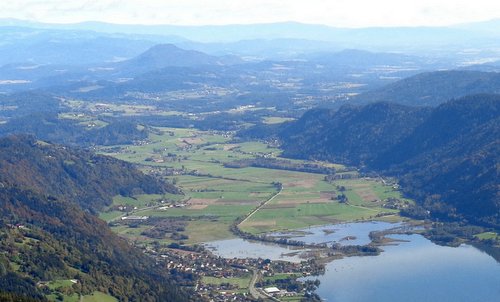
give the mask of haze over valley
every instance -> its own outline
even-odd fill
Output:
[[[495,301],[500,295],[500,175],[500,20],[493,7],[482,15],[468,4],[469,15],[443,0],[440,7],[424,2],[409,8],[393,3],[394,14],[384,20],[384,9],[372,7],[372,18],[364,11],[342,15],[332,10],[334,4],[317,4],[306,9],[300,1],[246,4],[243,8],[211,0],[203,12],[189,0],[182,6],[169,2],[146,1],[142,7],[129,1],[82,2],[79,6],[25,0],[25,8],[4,4],[0,20],[0,301],[475,301]],[[338,11],[352,12],[350,5],[335,4]],[[332,12],[328,19],[321,7]]]

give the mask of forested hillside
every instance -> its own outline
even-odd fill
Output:
[[[11,95],[0,94],[0,116],[11,117],[19,117],[31,114],[35,112],[40,113],[46,113],[55,114],[61,110],[61,106],[59,100],[51,94],[36,92],[19,92]]]
[[[500,180],[498,166],[500,162],[500,96],[476,95],[445,103],[434,110],[430,116],[407,137],[373,162],[372,167],[384,169],[395,175],[402,175],[401,182],[406,192],[420,200],[426,200],[428,206],[434,214],[445,218],[449,216],[464,217],[469,220],[499,227],[500,217]]]
[[[111,232],[105,222],[82,208],[93,210],[110,202],[112,195],[136,192],[159,193],[174,189],[140,173],[130,165],[114,159],[60,146],[48,145],[28,137],[8,137],[0,140],[0,245],[0,290],[7,292],[28,297],[43,300],[49,290],[40,283],[56,280],[75,279],[76,283],[65,290],[69,294],[89,294],[95,291],[100,291],[118,298],[122,301],[188,301],[186,294],[175,284],[174,277],[148,257]],[[9,294],[2,293],[2,298],[9,299]]]
[[[379,154],[389,149],[395,144],[412,132],[414,128],[424,120],[430,112],[428,108],[416,108],[387,103],[377,103],[362,107],[346,106],[337,111],[324,109],[315,109],[308,112],[299,120],[285,127],[279,134],[283,142],[284,155],[287,156],[300,158],[329,160],[335,162],[341,162],[353,165],[361,165],[371,160]]]
[[[177,190],[174,186],[162,183],[151,177],[143,174],[137,170],[130,164],[110,157],[97,155],[88,151],[71,149],[63,146],[51,145],[37,141],[33,137],[21,136],[11,136],[0,140],[0,182],[48,195],[58,196],[75,203],[86,209],[95,212],[105,205],[109,205],[113,196],[120,194],[125,196],[141,193],[156,193],[173,192]]]
[[[435,216],[447,219],[464,219],[472,222],[496,227],[500,227],[500,186],[498,170],[500,159],[500,95],[474,95],[447,102],[434,109],[413,107],[383,103],[372,104],[361,107],[344,107],[337,111],[325,109],[317,109],[309,111],[299,120],[283,126],[273,133],[281,140],[285,156],[300,158],[328,160],[358,166],[396,176],[400,179],[406,193],[420,201]]]
[[[85,125],[72,120],[59,118],[57,114],[49,113],[32,113],[25,116],[13,118],[0,125],[0,136],[15,134],[29,134],[43,140],[67,145],[87,147],[94,145],[104,145],[133,144],[134,142],[146,139],[148,134],[146,129],[139,130],[136,123],[120,120],[110,120],[108,124],[102,127],[96,127],[88,129]]]

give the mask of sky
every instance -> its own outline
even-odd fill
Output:
[[[212,25],[266,23],[290,21],[314,24],[321,24],[338,27],[406,26],[438,26],[481,21],[500,18],[500,1],[495,0],[327,0],[0,0],[0,18],[8,18],[53,23],[74,23],[86,21],[99,21],[124,24],[165,24],[188,25]]]

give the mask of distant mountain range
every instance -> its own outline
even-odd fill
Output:
[[[386,43],[390,38],[399,44],[404,41],[419,40],[422,44],[451,41],[457,38],[456,43],[468,40],[478,41],[483,37],[498,37],[500,33],[492,29],[500,27],[500,19],[445,27],[389,27],[367,28],[338,28],[320,25],[291,22],[260,24],[236,25],[206,26],[149,25],[122,25],[98,22],[86,22],[74,24],[50,24],[10,19],[0,20],[0,26],[18,26],[51,29],[80,30],[87,30],[106,33],[116,33],[179,36],[195,41],[204,42],[227,42],[254,39],[274,39],[278,38],[305,39],[321,41],[350,42],[356,41],[360,44],[379,45]],[[383,39],[377,41],[377,37]],[[413,45],[418,47],[423,45]]]
[[[24,63],[25,66],[35,66],[41,64],[70,65],[86,65],[95,63],[110,62],[122,60],[136,56],[158,43],[151,39],[144,37],[135,37],[126,35],[114,34],[105,34],[85,31],[50,30],[16,27],[0,27],[0,65],[16,63]]]
[[[0,76],[13,82],[6,81],[0,85],[0,89],[6,92],[41,89],[53,94],[89,99],[105,98],[114,99],[137,93],[161,93],[194,89],[202,96],[205,91],[224,89],[239,98],[246,95],[258,101],[263,101],[276,103],[278,99],[290,98],[290,94],[322,95],[334,97],[346,90],[366,91],[371,87],[376,87],[413,74],[434,65],[431,59],[392,53],[375,53],[358,50],[345,50],[340,52],[311,54],[295,60],[246,61],[234,56],[213,56],[198,51],[182,49],[172,44],[159,44],[130,59],[112,63],[108,62],[85,66],[14,64],[10,64],[0,67]],[[281,96],[262,96],[270,92]],[[211,96],[220,100],[223,96]]]
[[[283,155],[287,157],[325,160],[363,167],[399,177],[406,193],[415,198],[436,217],[451,219],[465,219],[471,222],[500,228],[500,186],[497,166],[500,161],[500,95],[482,95],[465,97],[444,103],[433,109],[428,107],[412,107],[388,103],[374,103],[362,107],[346,106],[339,110],[315,109],[306,113],[298,120],[273,129],[248,130],[244,134],[254,136],[276,136],[282,141]]]
[[[59,60],[57,64],[52,64],[50,58],[39,57],[32,62],[14,63],[5,65],[0,67],[0,81],[5,80],[5,84],[0,82],[0,88],[10,89],[10,92],[42,88],[67,86],[67,90],[75,90],[74,86],[94,85],[89,83],[93,81],[104,80],[114,81],[107,85],[115,85],[112,83],[126,79],[131,79],[142,74],[169,67],[183,67],[202,68],[207,65],[220,66],[244,63],[239,57],[231,56],[216,57],[198,51],[181,49],[172,44],[157,44],[130,58],[123,58],[118,62],[102,61],[102,56],[116,54],[113,49],[108,49],[94,58],[99,61],[90,62],[84,58],[80,58],[80,51],[85,52],[85,48],[59,56],[58,52],[67,50],[55,49],[50,53]],[[188,80],[179,73],[178,80],[182,82]],[[64,56],[71,56],[72,64],[68,63]]]
[[[131,58],[155,44],[172,43],[182,48],[200,51],[213,55],[231,55],[277,59],[290,58],[309,53],[339,51],[343,49],[360,49],[379,52],[400,52],[415,55],[425,55],[432,54],[442,57],[451,55],[463,58],[482,56],[498,56],[500,32],[493,30],[500,22],[496,20],[485,22],[445,27],[404,27],[370,28],[337,28],[321,25],[305,24],[292,22],[244,25],[203,26],[143,25],[123,25],[94,22],[88,22],[76,24],[48,24],[8,19],[0,19],[0,55],[0,65],[8,63],[27,62],[23,58],[30,58],[38,62],[68,63],[70,53],[79,53],[80,64],[101,61],[118,60],[122,58]],[[40,49],[35,53],[30,53],[30,49]],[[16,54],[13,42],[18,45]]]
[[[436,106],[450,99],[462,97],[469,94],[486,93],[496,94],[500,93],[500,73],[496,72],[486,72],[467,70],[451,70],[447,71],[440,71],[421,73],[387,85],[377,89],[363,93],[352,99],[352,102],[360,104],[364,103],[381,102],[391,102],[413,106]]]

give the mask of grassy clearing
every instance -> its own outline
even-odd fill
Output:
[[[272,276],[268,276],[263,278],[265,282],[266,281],[273,281],[286,279],[291,278],[295,279],[300,277],[302,277],[296,274],[280,273],[279,273]]]
[[[243,277],[235,278],[219,278],[207,276],[202,277],[202,283],[206,284],[219,285],[225,283],[227,283],[238,286],[239,289],[248,289],[251,278],[251,277],[250,273],[249,275]]]
[[[115,298],[109,295],[99,292],[96,291],[90,295],[83,296],[82,302],[115,302],[119,301]]]
[[[301,296],[295,296],[293,297],[284,297],[280,298],[280,301],[295,302],[297,302],[302,301],[303,297]]]
[[[101,292],[94,292],[90,295],[83,295],[80,300],[80,295],[76,293],[71,295],[66,295],[58,292],[65,288],[70,288],[74,283],[69,280],[56,280],[51,282],[46,286],[54,293],[47,295],[47,299],[50,301],[78,302],[82,301],[85,302],[116,302],[119,300],[109,295],[105,294]]]
[[[52,290],[58,290],[64,288],[71,288],[74,283],[70,280],[56,280],[49,282],[47,285],[48,288]]]
[[[475,237],[482,240],[496,239],[498,238],[498,234],[495,232],[483,232],[485,233],[476,234]]]
[[[266,117],[263,119],[263,123],[268,124],[278,124],[290,121],[294,121],[295,120],[294,118],[278,117]]]
[[[64,295],[60,293],[53,293],[55,294],[50,294],[46,296],[49,301],[54,301],[73,302],[79,302],[80,300],[80,296],[77,294],[68,295]]]
[[[230,222],[213,221],[199,220],[190,221],[186,229],[186,233],[190,238],[184,241],[188,244],[193,244],[203,242],[234,238],[234,236],[229,230]]]
[[[118,225],[120,226],[115,226],[111,227],[111,230],[115,233],[119,235],[127,238],[134,241],[138,240],[143,241],[153,241],[152,239],[150,240],[146,237],[140,234],[144,231],[149,228],[151,228],[149,226],[129,227],[125,225]]]
[[[174,208],[163,211],[155,210],[147,210],[139,213],[142,215],[158,217],[177,217],[181,216],[196,217],[204,216],[207,217],[215,217],[218,221],[227,222],[232,222],[237,217],[242,216],[251,211],[256,206],[252,205],[209,205],[203,209],[181,208]]]
[[[107,212],[103,212],[99,213],[99,218],[107,222],[109,222],[116,219],[124,214],[123,212],[119,211],[111,211]]]

